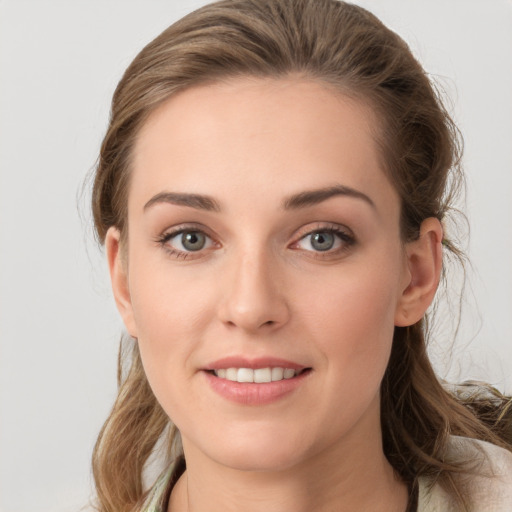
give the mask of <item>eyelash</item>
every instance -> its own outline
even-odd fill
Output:
[[[181,234],[186,233],[197,233],[203,235],[208,239],[213,242],[213,245],[216,245],[211,236],[208,235],[203,229],[192,226],[180,226],[170,232],[166,232],[156,238],[156,241],[169,255],[178,259],[189,259],[203,255],[205,249],[201,249],[197,251],[182,251],[169,245],[169,241]]]
[[[341,246],[335,249],[329,249],[325,251],[306,251],[312,254],[310,256],[318,259],[327,259],[338,256],[348,251],[357,242],[354,236],[349,229],[341,226],[332,224],[328,225],[323,224],[319,224],[313,229],[309,229],[295,242],[290,247],[299,249],[298,246],[299,243],[316,234],[322,233],[322,234],[326,233],[334,235],[340,242]]]
[[[315,229],[310,229],[299,237],[298,240],[289,245],[290,249],[299,250],[298,244],[312,235],[320,233],[326,233],[334,235],[341,243],[341,246],[333,250],[329,249],[324,251],[306,250],[304,251],[312,253],[313,257],[320,259],[327,259],[334,256],[339,255],[349,250],[356,242],[355,238],[347,228],[343,228],[338,225],[323,225],[319,224]],[[165,249],[168,254],[175,258],[184,260],[203,256],[206,249],[200,249],[197,251],[182,251],[169,245],[169,241],[181,234],[186,233],[197,233],[203,235],[209,240],[213,246],[220,246],[203,229],[192,226],[180,226],[170,232],[166,232],[156,238],[156,242]]]

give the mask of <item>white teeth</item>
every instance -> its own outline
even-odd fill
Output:
[[[295,376],[295,371],[292,369],[285,369],[284,372],[284,377],[285,379],[289,379]]]
[[[279,367],[274,367],[276,368],[272,368],[271,375],[272,382],[273,381],[278,381],[283,379],[284,371],[284,369]]]
[[[254,382],[257,383],[262,383],[271,382],[271,369],[269,368],[264,368],[260,369],[255,369],[253,373],[254,373]]]
[[[228,380],[233,381],[237,381],[237,377],[238,371],[236,368],[229,368],[226,370],[226,374],[225,378]]]
[[[292,378],[299,373],[293,369],[278,367],[268,368],[251,369],[247,368],[233,368],[214,370],[215,375],[220,378],[236,382],[245,383],[247,382],[252,383],[265,383],[278,381]]]
[[[237,374],[237,381],[240,382],[254,382],[254,372],[252,369],[244,368],[239,368]]]

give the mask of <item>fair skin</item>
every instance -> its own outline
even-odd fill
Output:
[[[115,298],[128,332],[138,340],[145,371],[157,399],[181,432],[188,468],[173,490],[169,511],[323,512],[363,510],[404,512],[407,502],[407,487],[396,478],[382,450],[379,391],[391,348],[394,327],[418,322],[432,300],[440,277],[442,228],[436,219],[424,220],[418,241],[403,244],[399,229],[400,202],[382,168],[373,133],[378,125],[370,109],[314,81],[239,78],[184,90],[158,108],[141,129],[134,149],[128,203],[128,243],[121,248],[119,231],[112,227],[107,234],[106,245]],[[219,370],[234,366],[261,369],[292,365],[301,374],[277,383],[238,383],[223,377]]]

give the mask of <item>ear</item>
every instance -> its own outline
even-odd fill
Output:
[[[117,228],[111,227],[107,232],[105,240],[105,246],[112,287],[114,298],[118,309],[128,332],[132,337],[137,338],[137,331],[134,317],[129,288],[128,273],[128,264],[122,250],[120,240],[120,233]]]
[[[418,239],[406,244],[405,250],[406,254],[407,276],[406,283],[398,302],[395,314],[395,326],[403,327],[412,325],[422,318],[433,299],[439,283],[442,267],[442,245],[443,231],[440,221],[436,218],[428,218],[422,222]]]

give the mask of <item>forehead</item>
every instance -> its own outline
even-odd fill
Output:
[[[340,93],[327,85],[312,81],[284,79],[238,78],[223,82],[190,88],[175,95],[153,112],[139,133],[133,154],[129,206],[140,209],[151,196],[164,190],[213,195],[221,200],[243,196],[247,203],[259,196],[269,200],[308,189],[340,184],[360,190],[386,202],[399,200],[382,169],[380,155],[374,138],[378,121],[371,109],[361,102]]]

